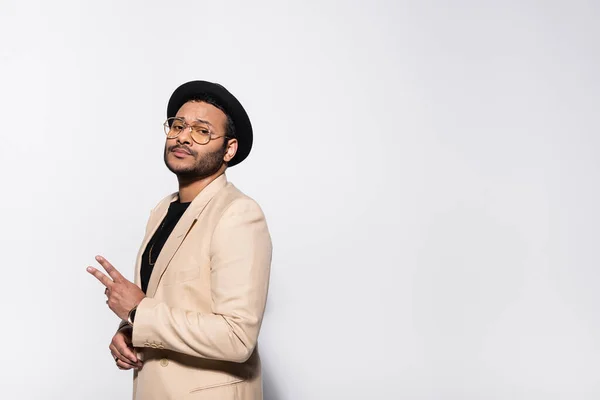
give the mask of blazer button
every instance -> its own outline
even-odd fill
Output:
[[[160,361],[160,365],[163,367],[166,367],[169,363],[169,362],[166,358],[162,358]]]

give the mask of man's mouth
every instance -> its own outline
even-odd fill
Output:
[[[175,153],[177,155],[192,155],[190,154],[192,153],[187,150],[179,147],[171,150],[171,152]]]

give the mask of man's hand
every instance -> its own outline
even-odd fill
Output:
[[[123,320],[127,320],[129,312],[140,303],[145,296],[143,292],[138,286],[124,278],[107,260],[100,256],[97,256],[96,259],[108,273],[110,278],[98,270],[90,266],[86,270],[93,275],[106,287],[105,292],[108,299],[107,303],[109,307],[117,316]]]
[[[138,359],[133,351],[133,348],[131,342],[131,338],[132,328],[126,327],[119,330],[113,337],[109,348],[113,358],[116,362],[118,368],[123,370],[136,369],[142,369],[142,362]]]

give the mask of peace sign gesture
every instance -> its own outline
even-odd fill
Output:
[[[143,292],[138,286],[124,278],[119,271],[115,268],[107,260],[100,256],[96,256],[96,261],[101,264],[108,274],[108,276],[97,269],[90,266],[87,267],[87,271],[94,276],[106,287],[105,292],[107,298],[107,303],[110,308],[120,319],[127,320],[129,312],[140,303],[145,296]]]

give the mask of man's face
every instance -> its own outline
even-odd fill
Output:
[[[186,103],[178,110],[176,117],[185,120],[188,126],[197,124],[207,127],[211,132],[211,136],[220,138],[210,140],[207,144],[201,145],[193,141],[189,128],[184,130],[175,138],[166,140],[164,159],[165,163],[171,172],[175,173],[178,177],[188,179],[201,179],[216,173],[223,164],[227,149],[227,139],[224,137],[227,117],[222,111],[210,104],[203,102],[191,101]]]

